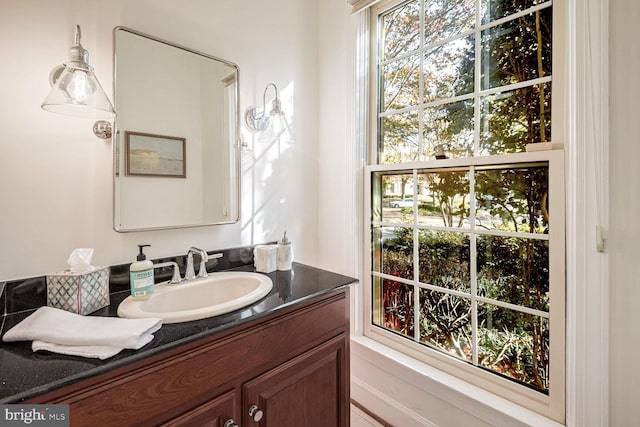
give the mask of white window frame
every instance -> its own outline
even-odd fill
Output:
[[[564,420],[565,402],[565,253],[564,170],[564,150],[550,150],[538,152],[444,160],[398,164],[370,165],[365,167],[365,204],[364,221],[366,233],[364,251],[365,255],[363,280],[364,300],[370,302],[364,304],[364,335],[421,361],[541,414],[559,421]],[[404,337],[372,324],[373,309],[372,305],[372,229],[374,225],[413,227],[409,223],[372,222],[372,174],[379,171],[410,172],[418,170],[452,168],[466,166],[502,165],[506,167],[517,167],[521,163],[525,164],[540,161],[549,162],[549,264],[550,298],[549,326],[550,330],[549,394],[545,394],[476,367],[465,361],[459,360],[427,347],[411,337]],[[401,281],[420,288],[418,277]]]
[[[545,0],[544,5],[536,5],[525,10],[465,32],[460,35],[468,35],[475,34],[475,52],[476,58],[480,57],[482,31],[497,26],[518,16],[523,16],[551,5],[553,12],[552,32],[553,36],[552,85],[553,100],[552,117],[552,136],[565,135],[566,118],[564,111],[566,104],[564,89],[566,76],[562,66],[562,61],[555,60],[565,54],[565,42],[561,27],[566,15],[566,9],[565,0]],[[378,87],[379,79],[377,67],[379,36],[377,32],[378,28],[378,16],[382,13],[389,10],[407,0],[386,0],[375,4],[370,11],[369,75],[370,79],[369,86],[369,143],[368,158],[369,164],[376,164],[378,160],[377,142],[378,122],[377,110],[379,101]],[[408,107],[404,109],[390,112],[394,114],[408,111],[421,110],[429,106],[435,106],[465,100],[473,100],[477,107],[479,98],[492,94],[509,91],[544,83],[551,82],[551,77],[547,76],[533,80],[482,90],[480,89],[481,61],[476,61],[474,76],[475,81],[473,92],[466,94]],[[474,122],[474,152],[478,152],[479,144],[479,128],[480,112],[476,107]],[[554,147],[563,147],[563,141],[554,140]],[[380,116],[385,117],[392,114],[384,111]],[[393,58],[384,62],[391,62],[397,59]],[[420,49],[424,48],[421,40]],[[420,127],[422,130],[422,118]],[[445,40],[439,44],[449,41]]]
[[[460,159],[440,160],[402,164],[376,165],[377,152],[378,96],[377,51],[377,29],[378,17],[381,12],[400,4],[402,0],[386,0],[372,7],[370,17],[371,40],[370,44],[369,125],[369,158],[371,165],[365,167],[364,204],[364,271],[362,276],[364,293],[363,310],[364,314],[363,331],[364,335],[437,368],[452,374],[525,407],[560,422],[565,422],[566,377],[565,366],[566,353],[565,324],[565,246],[564,177],[565,171],[564,156],[562,150]],[[560,285],[551,287],[553,305],[550,314],[551,341],[550,358],[550,386],[548,396],[472,366],[466,362],[457,360],[371,324],[372,315],[371,272],[371,173],[377,171],[392,171],[492,164],[510,164],[540,160],[549,161],[549,187],[552,192],[550,205],[557,207],[550,214],[556,223],[550,236],[550,279]],[[553,59],[553,82],[552,135],[565,135],[565,116],[563,110],[566,101],[563,92],[565,75],[561,71],[563,62]],[[562,33],[558,27],[564,21],[565,11],[563,0],[554,0],[553,5],[553,54],[556,59],[565,52]],[[564,145],[555,141],[554,147],[560,148]],[[479,96],[477,85],[473,96]],[[476,134],[476,148],[479,141]],[[476,68],[481,65],[476,60]]]

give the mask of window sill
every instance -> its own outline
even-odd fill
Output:
[[[399,382],[391,388],[398,395],[392,396],[384,396],[392,399],[399,399],[398,404],[403,405],[401,385],[405,384],[426,394],[443,401],[459,409],[477,420],[493,425],[531,425],[543,427],[559,427],[563,425],[556,422],[441,371],[405,355],[362,335],[353,335],[351,339],[352,382],[361,385],[367,383],[367,378],[360,378],[352,361],[360,359],[365,360],[376,368],[391,373]],[[412,408],[415,415],[414,420],[420,424],[419,419],[426,420],[428,414],[417,414],[416,408]],[[377,414],[388,421],[392,421],[383,414]],[[439,424],[434,420],[429,420],[429,425]],[[354,387],[354,390],[366,390],[362,387]],[[374,377],[376,372],[366,372]],[[359,396],[353,396],[357,402]]]

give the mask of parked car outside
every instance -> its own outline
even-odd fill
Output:
[[[413,199],[404,199],[400,200],[391,201],[389,205],[393,208],[413,207],[414,203]]]

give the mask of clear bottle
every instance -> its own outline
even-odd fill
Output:
[[[146,260],[146,256],[144,253],[144,247],[148,247],[151,245],[138,245],[139,249],[139,253],[137,256],[137,261],[130,265],[130,283],[131,295],[134,300],[147,300],[153,293],[155,284],[154,279],[154,270],[152,261]]]

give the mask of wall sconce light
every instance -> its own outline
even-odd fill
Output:
[[[80,25],[76,25],[75,44],[70,50],[70,61],[53,69],[50,75],[51,90],[41,107],[50,112],[89,118],[104,119],[113,119],[116,114],[114,108],[97,79],[92,68],[88,63],[88,51],[83,48],[80,43],[81,35]]]
[[[293,133],[281,107],[281,102],[278,96],[278,90],[275,84],[269,83],[265,89],[263,96],[263,105],[261,109],[256,106],[249,107],[245,113],[245,122],[249,130],[253,132],[261,132],[258,141],[262,142],[271,143],[277,141],[289,143],[294,143],[295,139]],[[272,108],[268,116],[266,113],[266,92],[271,85],[275,90],[275,98],[272,103]]]

